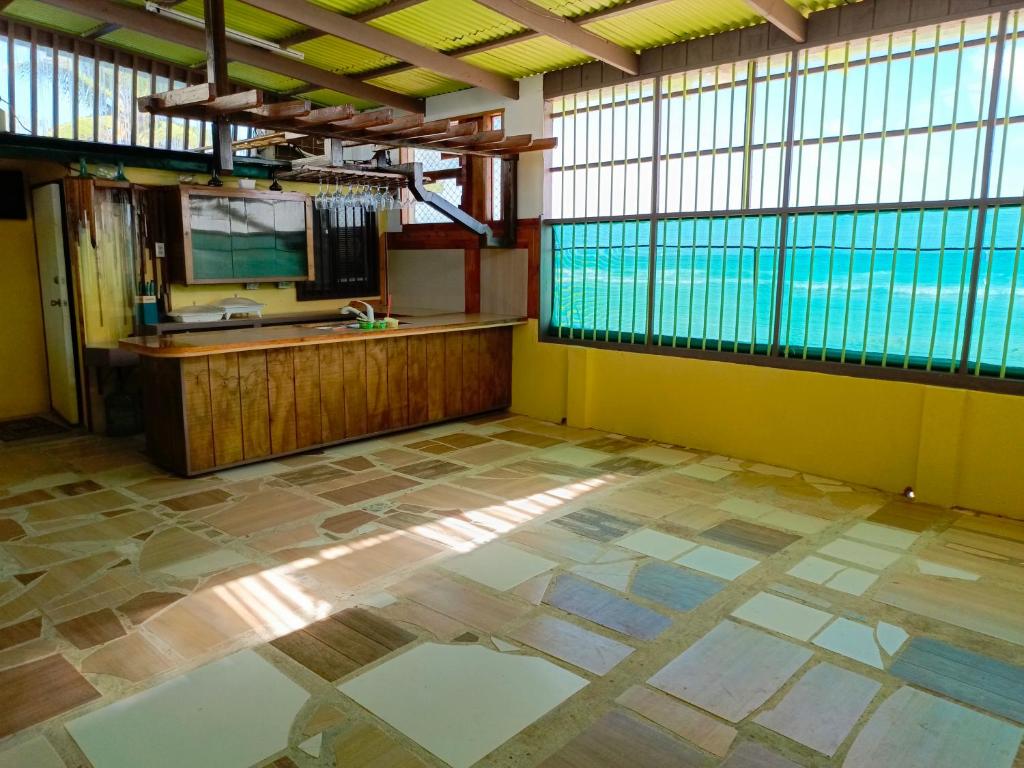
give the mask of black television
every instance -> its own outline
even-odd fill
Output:
[[[27,210],[23,175],[21,171],[0,170],[0,219],[7,220],[27,220]]]

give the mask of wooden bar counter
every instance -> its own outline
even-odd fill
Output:
[[[264,327],[121,339],[120,346],[141,356],[148,453],[157,464],[180,475],[195,475],[365,437],[463,417],[508,407],[511,399],[511,327],[523,323],[524,318],[481,314],[447,314],[402,318],[402,326],[394,330],[364,331],[326,323]]]

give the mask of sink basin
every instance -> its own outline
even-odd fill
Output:
[[[331,322],[304,324],[302,327],[310,329],[321,330],[341,331],[346,330],[361,330],[358,321],[341,321],[337,322]],[[408,325],[408,321],[399,320],[399,326]],[[384,329],[372,329],[375,330],[386,330]]]

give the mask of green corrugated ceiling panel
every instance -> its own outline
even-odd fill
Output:
[[[294,49],[303,53],[307,64],[329,70],[344,73],[362,72],[396,63],[396,59],[353,43],[334,37],[323,36],[307,42],[296,45]]]
[[[229,76],[234,79],[262,89],[280,92],[292,90],[303,85],[301,81],[262,69],[238,62],[230,62],[228,68]]]
[[[462,89],[468,86],[458,81],[453,80],[421,68],[416,68],[368,80],[367,82],[391,90],[407,95],[422,96],[432,96]]]
[[[229,29],[273,41],[287,36],[306,28],[301,25],[273,14],[257,9],[238,0],[225,0],[225,9],[226,25]],[[186,0],[179,5],[175,6],[174,10],[196,17],[203,17],[204,0]],[[297,0],[288,0],[284,3],[293,2]]]
[[[361,110],[376,106],[376,103],[353,98],[353,97],[328,89],[319,89],[300,94],[299,98],[306,99],[320,106],[331,106],[345,104],[350,104],[358,110]]]
[[[574,17],[622,4],[621,0],[531,0],[535,3],[558,15],[566,17]]]
[[[567,67],[582,63],[590,59],[587,55],[572,47],[546,37],[539,37],[464,57],[465,61],[497,73],[516,78]]]
[[[200,51],[165,40],[131,30],[121,28],[101,37],[102,42],[133,51],[140,54],[162,60],[170,61],[183,66],[190,67],[205,60],[205,53]]]
[[[75,14],[35,0],[16,0],[3,11],[5,15],[21,21],[32,23],[45,27],[75,34],[80,34],[98,27],[102,22],[88,16]]]
[[[862,0],[786,0],[790,5],[802,12],[813,12],[851,3],[859,2]]]
[[[703,0],[673,0],[608,19],[596,21],[583,25],[589,30],[623,46],[639,50],[746,26],[757,23],[761,20],[744,0],[717,0],[713,4]]]
[[[335,11],[349,15],[354,15],[386,4],[391,0],[311,0],[312,3]]]
[[[494,40],[521,30],[522,26],[470,0],[426,0],[421,3],[369,22],[374,26],[426,46],[445,51]]]

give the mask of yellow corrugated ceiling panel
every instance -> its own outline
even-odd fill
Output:
[[[362,72],[396,63],[396,59],[353,43],[334,37],[323,36],[304,43],[295,45],[294,49],[303,53],[307,64],[329,70],[344,73]]]
[[[585,24],[586,29],[626,47],[639,50],[746,26],[757,23],[761,20],[744,0],[717,0],[713,3],[702,0],[673,0],[618,16]]]
[[[546,37],[538,37],[464,57],[465,61],[497,73],[516,78],[567,67],[586,62],[589,57],[572,47]]]
[[[426,0],[421,3],[372,21],[371,25],[426,46],[445,51],[494,40],[521,30],[522,26],[470,0]]]
[[[373,102],[357,99],[339,92],[327,89],[319,89],[306,92],[299,95],[299,98],[306,99],[317,105],[328,106],[346,104],[350,104],[354,107],[359,110],[365,109],[377,105]]]
[[[238,0],[225,0],[225,11],[226,25],[229,29],[241,32],[271,41],[279,39],[304,29],[302,25],[273,14],[257,9]],[[203,17],[204,0],[186,0],[173,9],[195,17]],[[286,2],[294,2],[297,0],[286,0]]]
[[[131,30],[121,28],[101,37],[102,42],[162,60],[170,61],[186,67],[190,67],[205,60],[205,53],[200,51],[165,40]]]
[[[619,0],[532,0],[532,1],[550,11],[564,17],[574,17],[622,4]]]
[[[302,81],[297,80],[266,70],[238,62],[230,62],[228,70],[229,76],[233,79],[263,89],[280,92],[293,90],[303,85]]]
[[[391,0],[357,0],[309,0],[314,4],[342,13],[349,15],[354,15],[386,4]]]
[[[4,14],[15,19],[74,34],[80,34],[98,27],[101,23],[94,18],[57,9],[52,6],[36,0],[16,0],[4,9]]]
[[[466,88],[465,84],[421,68],[415,68],[409,70],[368,80],[367,82],[402,94],[418,96],[432,96]]]

